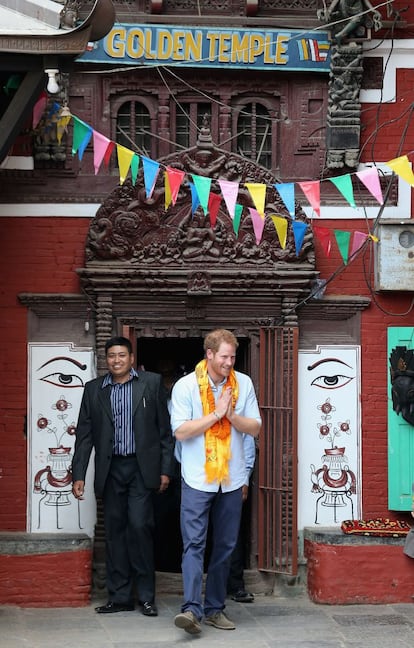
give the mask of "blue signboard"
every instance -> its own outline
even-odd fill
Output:
[[[330,46],[327,33],[319,31],[304,32],[299,30],[237,29],[228,29],[212,27],[181,27],[166,25],[115,24],[107,36],[99,42],[91,43],[88,50],[77,61],[83,63],[95,63],[137,65],[176,65],[194,67],[276,70],[299,70],[329,72]]]

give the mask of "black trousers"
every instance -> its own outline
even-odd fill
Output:
[[[109,600],[118,603],[129,604],[134,602],[134,584],[135,584],[139,602],[153,602],[155,595],[154,536],[153,490],[146,489],[135,457],[113,457],[103,496],[103,511],[105,531],[106,561],[106,582]]]

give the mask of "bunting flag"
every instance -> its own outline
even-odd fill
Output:
[[[72,118],[72,116],[68,110],[62,109],[59,115],[56,125],[56,134],[58,143],[60,146],[63,135],[67,130],[67,126]]]
[[[115,142],[111,141],[105,153],[103,160],[105,166],[108,166],[112,153],[116,147],[116,146]]]
[[[307,227],[307,224],[302,221],[294,220],[292,223],[292,227],[293,231],[295,244],[296,256],[299,256],[300,251],[302,247],[303,242]]]
[[[42,91],[40,95],[33,108],[32,121],[32,125],[33,131],[37,127],[46,108],[48,100],[48,96],[46,92]]]
[[[166,212],[167,210],[170,205],[172,201],[172,197],[171,192],[169,177],[167,173],[165,173],[164,176],[164,200],[165,208]]]
[[[215,226],[222,197],[218,194],[216,194],[211,192],[209,196],[208,205],[208,210],[210,219],[210,223],[212,227],[216,227]]]
[[[313,225],[312,229],[316,237],[320,243],[324,252],[327,257],[329,257],[331,252],[331,231],[327,228]]]
[[[350,174],[346,174],[341,176],[329,178],[329,181],[336,186],[336,187],[352,207],[356,208],[354,197],[353,188],[352,182]]]
[[[208,201],[210,192],[211,182],[212,182],[211,178],[196,175],[192,174],[193,181],[198,195],[199,202],[203,210],[206,217],[208,213]]]
[[[128,173],[134,153],[133,151],[117,143],[117,155],[119,171],[120,183],[122,185],[127,177]]]
[[[224,180],[219,178],[218,181],[227,209],[231,218],[234,219],[236,202],[239,189],[239,185],[237,182]]]
[[[94,163],[95,175],[97,175],[103,160],[108,147],[111,141],[106,137],[97,131],[93,130],[93,137],[94,159]]]
[[[78,118],[72,115],[73,123],[73,134],[72,155],[78,153],[78,157],[81,162],[83,154],[92,137],[92,128],[87,124]]]
[[[192,200],[192,212],[193,216],[200,203],[196,187],[193,183],[189,182]]]
[[[366,233],[358,231],[354,231],[352,239],[352,244],[350,254],[351,259],[355,253],[362,247],[369,235]]]
[[[356,173],[357,176],[360,180],[375,198],[382,206],[383,203],[383,199],[379,176],[376,167],[370,167]]]
[[[271,215],[272,220],[273,222],[278,236],[279,242],[283,250],[286,246],[287,236],[288,223],[287,219],[278,215]]]
[[[283,183],[279,184],[273,184],[274,188],[277,190],[285,205],[290,215],[294,220],[295,216],[295,192],[294,183]]]
[[[409,184],[414,187],[414,175],[409,161],[406,155],[394,159],[390,161],[386,162],[387,166],[391,168],[394,172],[402,178]]]
[[[261,183],[245,183],[245,186],[248,190],[251,196],[257,211],[264,220],[265,214],[265,209],[266,185]]]
[[[259,245],[261,241],[262,236],[265,222],[264,218],[262,217],[256,209],[249,207],[249,210],[252,221],[253,227],[255,234],[256,240],[256,244]]]
[[[141,155],[142,160],[144,176],[144,181],[147,200],[151,197],[155,187],[155,185],[159,171],[160,164],[152,159],[142,156]]]
[[[135,186],[137,178],[139,166],[139,162],[140,158],[139,157],[135,152],[131,160],[131,167],[130,165],[131,172],[131,176],[133,184],[133,186]]]
[[[238,237],[238,235],[241,219],[243,208],[244,207],[240,204],[236,203],[235,208],[233,223],[233,229],[237,237]]]
[[[320,217],[320,181],[304,181],[298,183],[309,202],[316,214]]]
[[[343,259],[345,266],[348,262],[349,246],[351,234],[349,231],[334,230],[334,231],[338,248]]]
[[[185,172],[179,169],[174,168],[170,167],[167,167],[165,172],[168,177],[169,186],[171,194],[171,201],[173,205],[175,205],[180,187],[185,176]]]

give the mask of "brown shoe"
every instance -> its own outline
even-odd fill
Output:
[[[212,615],[205,618],[205,624],[210,625],[218,629],[229,630],[234,630],[236,626],[222,611],[218,611]]]
[[[179,628],[184,629],[187,633],[192,634],[197,634],[201,633],[201,625],[197,618],[192,611],[188,610],[189,611],[182,612],[176,615],[174,619],[174,624]]]

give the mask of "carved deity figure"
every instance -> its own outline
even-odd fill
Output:
[[[393,409],[399,415],[400,413],[405,420],[414,426],[414,351],[404,346],[397,346],[392,351],[390,355],[390,372]]]
[[[330,6],[322,10],[318,11],[318,18],[322,21],[328,23],[340,23],[332,25],[333,39],[340,45],[344,39],[360,38],[364,36],[366,27],[373,25],[375,31],[381,28],[381,15],[373,6],[369,0],[333,0]]]

